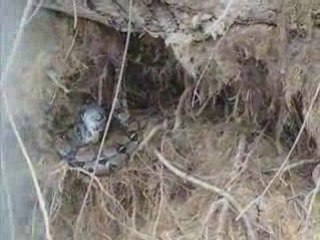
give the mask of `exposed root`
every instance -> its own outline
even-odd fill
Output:
[[[308,205],[307,207],[306,205],[307,213],[303,226],[302,233],[303,239],[308,239],[307,236],[307,231],[310,227],[311,223],[310,223],[313,206],[313,205],[315,201],[316,196],[319,192],[320,188],[320,178],[318,178],[316,184],[315,188],[310,192],[311,197],[309,202]]]
[[[93,176],[95,175],[96,169],[98,165],[98,160],[100,157],[102,153],[103,146],[105,142],[111,122],[111,121],[118,99],[117,100],[121,87],[121,85],[125,67],[130,38],[131,30],[131,14],[132,0],[130,0],[129,5],[129,12],[128,29],[126,42],[123,55],[122,62],[119,74],[119,78],[117,84],[113,100],[106,125],[102,138],[97,156],[94,168],[94,170],[91,175],[90,173],[91,178],[85,195],[77,218],[74,233],[74,239],[77,239],[77,236],[81,218],[83,212],[85,207],[85,204],[89,195],[93,181]]]
[[[169,161],[165,159],[161,153],[156,150],[155,149],[155,153],[159,160],[172,172],[176,175],[184,180],[192,183],[200,187],[213,192],[221,196],[222,196],[240,213],[241,209],[240,205],[238,203],[232,195],[222,189],[198,179],[191,176],[186,173],[183,172],[172,165]],[[242,215],[243,220],[247,228],[248,234],[248,238],[252,240],[257,239],[256,235],[254,232],[250,222],[247,215]]]
[[[229,208],[229,202],[225,199],[222,206],[220,215],[218,221],[218,225],[216,233],[217,235],[217,240],[222,240],[226,238],[226,225],[228,216]]]
[[[317,87],[316,91],[312,99],[304,120],[302,124],[298,134],[290,150],[279,169],[270,181],[266,187],[260,195],[249,203],[241,212],[237,218],[237,221],[241,216],[243,214],[257,202],[266,194],[274,183],[276,179],[282,175],[285,168],[294,150],[297,145],[299,140],[301,137],[306,126],[306,124],[312,111],[312,109],[315,103],[320,91],[320,82]],[[318,77],[317,82],[320,80]]]

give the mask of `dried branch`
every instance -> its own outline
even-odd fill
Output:
[[[234,197],[229,193],[213,185],[203,181],[191,176],[188,174],[180,170],[175,167],[166,159],[164,157],[161,153],[156,150],[155,149],[155,153],[159,160],[172,172],[177,176],[181,178],[186,181],[190,182],[200,187],[213,192],[223,197],[239,212],[241,211],[241,207]],[[243,220],[247,228],[248,232],[248,238],[251,240],[257,239],[247,215],[242,215]]]

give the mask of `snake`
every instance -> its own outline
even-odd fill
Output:
[[[105,108],[94,102],[86,103],[82,105],[77,113],[76,119],[72,127],[56,137],[54,143],[54,147],[60,158],[62,160],[66,161],[70,167],[80,168],[89,173],[95,173],[96,176],[100,176],[109,175],[122,167],[124,164],[137,149],[141,141],[141,137],[138,132],[138,129],[130,130],[133,125],[139,125],[136,120],[132,119],[129,113],[127,103],[125,99],[121,99],[116,102],[114,113],[112,117],[112,121],[116,122],[118,127],[125,133],[127,140],[122,144],[117,143],[111,146],[103,146],[101,151],[99,151],[100,143],[110,112]]]

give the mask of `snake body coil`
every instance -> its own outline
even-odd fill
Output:
[[[93,151],[88,145],[92,143],[96,143],[100,140],[102,133],[106,127],[107,113],[102,107],[95,103],[89,103],[91,104],[86,104],[81,107],[77,117],[77,120],[72,129],[71,129],[61,136],[56,139],[55,143],[55,147],[61,159],[66,160],[71,167],[79,167],[89,172],[93,172],[95,168],[95,175],[106,175],[114,171],[120,167],[137,148],[139,144],[138,134],[134,132],[135,133],[128,134],[128,139],[127,143],[114,147],[104,148],[98,160],[97,158],[98,151]],[[127,115],[126,110],[121,109],[117,109],[114,119],[118,121],[122,119],[124,114]],[[120,121],[120,124],[126,129],[128,125],[128,116],[125,121]]]

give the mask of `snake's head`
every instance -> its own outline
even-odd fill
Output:
[[[99,135],[101,135],[97,132],[91,132],[89,131],[84,123],[80,123],[76,124],[70,133],[70,137],[75,145],[79,146],[87,145],[87,144],[96,142],[99,138]]]
[[[104,130],[106,123],[107,119],[106,112],[102,107],[97,104],[93,103],[89,104],[84,105],[80,111],[80,116],[81,120],[91,134],[94,135],[97,133],[99,133]]]

